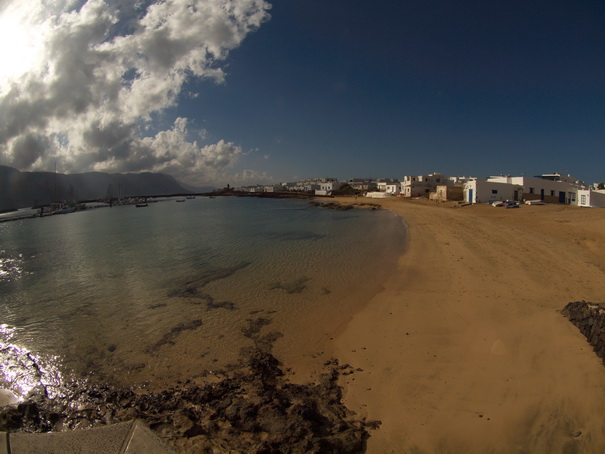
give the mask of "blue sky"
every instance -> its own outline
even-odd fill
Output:
[[[288,1],[232,0],[226,16],[218,0],[159,2],[163,8],[148,2],[133,12],[102,1],[63,2],[62,17],[71,17],[46,32],[46,40],[53,43],[58,29],[65,44],[78,35],[73,22],[104,24],[101,11],[114,16],[113,28],[96,37],[87,36],[88,49],[78,50],[94,68],[107,67],[107,53],[111,53],[122,92],[109,99],[117,104],[108,109],[108,81],[101,89],[65,100],[61,109],[28,102],[26,107],[52,113],[28,127],[0,128],[0,163],[36,170],[58,159],[67,170],[166,171],[192,184],[232,184],[291,180],[311,176],[358,177],[396,177],[440,171],[448,175],[532,174],[560,171],[590,182],[605,180],[605,3],[601,1],[418,1],[294,0]],[[8,107],[0,120],[25,109],[14,96],[15,78],[0,93],[0,107]],[[100,83],[97,76],[75,81],[95,87]],[[181,14],[187,3],[198,5],[189,15]],[[75,129],[73,123],[83,116],[87,118]],[[130,78],[136,82],[124,92]]]
[[[232,54],[227,85],[208,96],[209,112],[205,117],[212,130],[220,128],[234,140],[260,149],[271,158],[264,164],[269,173],[279,175],[391,176],[440,171],[448,174],[481,176],[496,173],[571,172],[586,179],[602,179],[605,147],[605,4],[601,2],[384,2],[382,7],[358,1],[294,1],[274,3],[270,20]],[[242,126],[231,129],[230,120]]]

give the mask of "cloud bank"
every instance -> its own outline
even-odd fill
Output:
[[[0,55],[4,69],[0,69],[0,163],[22,169],[53,169],[55,164],[65,172],[98,171],[158,171],[170,173],[190,183],[221,184],[229,175],[229,170],[244,153],[241,147],[224,140],[206,146],[190,139],[187,118],[176,118],[171,128],[160,132],[152,131],[154,116],[175,105],[188,78],[205,78],[221,84],[226,79],[223,67],[230,50],[238,47],[248,34],[259,28],[269,17],[269,4],[263,0],[163,0],[157,1],[105,0],[9,0],[0,7]]]

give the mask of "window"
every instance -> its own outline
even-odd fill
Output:
[[[555,196],[555,191],[553,190],[551,190],[550,193],[551,196]]]
[[[491,190],[492,194],[498,194],[498,190],[494,189]]]
[[[534,188],[529,187],[531,188],[529,188],[529,193],[532,194],[536,193],[535,192]]]
[[[581,195],[581,205],[586,205],[586,195]]]

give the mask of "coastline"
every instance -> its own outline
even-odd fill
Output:
[[[280,322],[284,327],[285,336],[276,341],[272,348],[272,352],[287,368],[288,378],[292,383],[305,384],[317,382],[325,370],[325,364],[339,359],[335,351],[335,341],[344,331],[348,324],[359,311],[363,310],[373,298],[384,290],[384,280],[396,275],[396,265],[399,258],[399,251],[407,249],[407,235],[401,233],[396,248],[388,257],[383,257],[380,263],[373,265],[372,269],[365,273],[363,282],[357,282],[353,288],[340,289],[338,296],[330,295],[330,300],[322,300],[313,295],[306,295],[305,298],[315,298],[315,302],[303,318],[289,319],[281,318]],[[367,210],[381,209],[381,204],[359,198],[356,202],[351,196],[337,199],[317,199],[313,202],[318,209],[346,210],[348,206],[355,205],[354,209]]]
[[[397,272],[384,283],[384,288],[353,316],[333,342],[337,359],[363,371],[341,380],[347,406],[362,417],[382,421],[380,429],[372,431],[367,447],[367,453],[402,452],[427,453],[437,452],[494,453],[525,452],[603,452],[605,448],[605,421],[601,414],[605,404],[605,367],[575,326],[559,313],[568,302],[579,300],[601,302],[605,293],[605,211],[558,205],[526,206],[511,211],[485,205],[457,208],[421,200],[386,199],[379,203],[404,219],[409,229],[408,251],[398,259]],[[334,200],[352,204],[349,198]]]
[[[278,390],[319,390],[318,399],[329,398],[325,411],[332,409],[335,395],[346,406],[335,410],[345,420],[331,425],[351,424],[352,444],[367,443],[367,453],[498,453],[603,452],[605,448],[605,424],[601,415],[605,402],[605,368],[580,331],[559,313],[569,301],[584,300],[600,302],[605,291],[605,211],[558,205],[525,206],[513,211],[484,205],[459,207],[420,200],[382,199],[364,207],[372,209],[379,205],[405,220],[408,231],[407,250],[377,276],[343,296],[348,304],[312,311],[308,321],[291,320],[298,333],[289,345],[282,339],[267,347],[276,357],[247,352],[244,363],[203,385],[190,380],[173,390],[186,402],[203,387],[237,382],[241,388],[256,383],[257,370],[271,371],[268,377]],[[185,452],[195,452],[198,445],[233,446],[231,436],[216,432],[203,417],[173,419],[174,401],[164,402],[164,394],[142,396],[146,408],[137,408],[137,393],[125,409],[118,404],[87,419],[76,414],[74,425],[120,420],[136,416],[165,428],[161,436]],[[109,402],[125,390],[99,387],[101,401]],[[254,401],[254,412],[277,411],[279,421],[282,410]],[[329,201],[358,207],[364,199],[338,198]],[[273,376],[282,376],[275,359],[284,359],[285,382],[273,382]],[[242,403],[230,397],[229,416],[237,416]],[[194,405],[205,406],[223,404],[219,399],[205,398]],[[248,387],[245,396],[263,396],[267,392]],[[282,401],[296,405],[299,395],[284,395]],[[255,343],[262,327],[250,326]],[[198,439],[198,426],[213,437]],[[75,394],[88,392],[76,382]],[[296,421],[291,427],[304,427],[306,421]],[[92,405],[99,412],[107,405],[100,403]],[[154,399],[153,414],[148,413],[150,399]],[[283,433],[278,429],[272,436],[277,441]],[[159,411],[166,402],[170,408]]]
[[[332,345],[335,336],[352,316],[382,289],[383,268],[394,268],[403,243],[399,220],[389,212],[379,212],[365,217],[364,228],[351,230],[348,220],[357,216],[328,213],[328,218],[341,221],[343,246],[356,245],[350,252],[363,248],[358,256],[323,247],[336,267],[351,258],[359,265],[343,279],[335,280],[330,267],[304,292],[297,299],[307,310],[303,316],[288,316],[288,311],[273,311],[271,306],[241,306],[243,348],[234,349],[235,358],[224,366],[214,364],[212,355],[207,355],[200,345],[200,338],[210,317],[209,309],[229,310],[241,300],[236,296],[223,292],[219,298],[215,288],[205,283],[217,281],[246,267],[220,268],[199,272],[196,280],[182,278],[167,288],[161,287],[163,298],[156,306],[155,301],[139,299],[143,305],[131,305],[178,315],[155,333],[156,343],[151,337],[146,354],[151,357],[150,368],[140,373],[137,378],[146,373],[150,380],[127,381],[144,368],[134,368],[123,382],[98,372],[93,379],[78,380],[77,375],[61,378],[47,393],[45,377],[47,373],[37,357],[20,348],[6,350],[8,361],[32,373],[33,383],[40,383],[27,394],[27,401],[2,409],[3,430],[42,432],[89,428],[139,417],[165,440],[183,452],[195,452],[201,446],[223,446],[244,452],[258,442],[288,446],[344,444],[333,452],[358,452],[374,425],[372,421],[359,420],[342,405],[338,377],[358,373],[334,359],[322,345],[328,340]],[[162,367],[161,357],[154,352],[159,347],[185,358],[182,367],[187,369],[184,379],[153,381],[155,371]],[[98,350],[90,350],[91,356],[128,371],[128,364],[118,362],[111,354],[128,346],[115,336],[110,344],[100,339]],[[283,287],[278,281],[267,292],[280,289],[275,301],[285,300],[283,292],[289,289],[290,275],[286,273]],[[201,413],[183,415],[174,408],[202,407]],[[87,407],[85,413],[70,407],[71,401]],[[220,385],[226,386],[218,398],[210,391]],[[258,382],[258,371],[268,371],[267,380]],[[289,373],[290,359],[295,359],[296,376]],[[363,232],[352,242],[347,240],[350,232]],[[9,386],[23,396],[18,380]],[[182,321],[176,308],[182,308],[189,318]],[[197,366],[206,355],[211,367]],[[346,313],[332,301],[346,302]],[[284,379],[272,380],[282,375],[280,359],[284,359]],[[366,255],[373,252],[378,260],[367,262]],[[370,232],[376,232],[382,244],[380,248]],[[389,219],[376,231],[373,226],[381,225],[379,219]],[[293,270],[305,279],[300,266]],[[313,374],[308,381],[301,369]],[[198,395],[207,391],[211,394],[199,400]],[[280,317],[285,328],[293,326],[292,332],[281,328]],[[228,433],[219,430],[216,420]],[[275,411],[276,417],[265,417]],[[282,430],[286,424],[292,431]],[[123,319],[130,314],[121,312]],[[306,447],[299,452],[310,452]]]

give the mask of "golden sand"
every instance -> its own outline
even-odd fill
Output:
[[[368,453],[605,453],[605,368],[579,331],[559,313],[567,302],[581,300],[596,302],[605,300],[605,210],[553,205],[505,209],[483,205],[458,208],[419,200],[387,199],[379,202],[408,223],[410,240],[407,252],[400,258],[397,272],[384,283],[384,287],[340,329],[329,347],[337,358],[364,371],[343,377],[346,404],[360,415],[383,422],[368,441]]]

